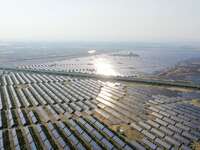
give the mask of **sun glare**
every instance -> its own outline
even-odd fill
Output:
[[[89,54],[93,54],[96,53],[96,50],[89,50],[88,52]]]
[[[96,60],[95,58],[94,64],[97,74],[105,75],[110,76],[108,75],[112,75],[114,76],[118,74],[116,72],[113,68],[113,67],[108,60],[101,58],[97,58]]]

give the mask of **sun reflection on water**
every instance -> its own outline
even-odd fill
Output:
[[[94,63],[95,69],[96,69],[96,73],[99,74],[109,76],[116,76],[117,74],[112,65],[107,59],[101,58],[96,58],[93,63]]]

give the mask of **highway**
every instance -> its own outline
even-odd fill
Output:
[[[105,80],[119,81],[128,82],[142,83],[145,84],[156,85],[169,86],[185,88],[196,89],[200,89],[200,85],[198,84],[187,82],[176,81],[160,79],[152,78],[146,78],[130,77],[112,76],[107,76],[94,74],[90,74],[74,72],[53,71],[41,70],[24,69],[20,68],[16,68],[0,67],[0,70],[15,72],[35,73],[42,74],[46,74],[68,76],[86,78],[91,78]]]

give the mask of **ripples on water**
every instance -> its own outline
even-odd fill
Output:
[[[50,44],[45,46],[41,44],[24,44],[26,45],[20,44],[22,45],[0,45],[0,65],[7,65],[32,64],[50,64],[52,67],[60,69],[66,68],[74,71],[89,72],[106,75],[115,75],[132,76],[145,74],[150,75],[165,69],[172,67],[179,62],[185,60],[192,58],[200,58],[200,50],[195,49],[177,48],[164,48],[160,47],[150,48],[147,47],[143,48],[136,48],[129,46],[129,47],[118,45],[111,45],[103,47],[93,45],[92,53],[95,52],[98,54],[87,54],[88,50],[91,50],[91,46],[84,45],[79,47],[72,44],[70,46],[55,44]],[[119,50],[117,51],[131,52],[140,56],[138,57],[128,57],[112,56],[109,54],[115,50],[116,53],[116,46]]]
[[[132,76],[136,76],[145,74],[146,75],[152,75],[157,72],[168,69],[168,68],[172,67],[179,62],[192,58],[199,57],[200,59],[200,54],[196,51],[182,51],[170,50],[166,51],[160,50],[158,49],[154,50],[150,49],[152,50],[139,50],[131,51],[135,54],[139,54],[139,57],[121,56],[117,55],[114,56],[109,54],[105,54],[95,55],[79,58],[77,60],[77,58],[53,62],[56,64],[56,68],[63,69],[70,69],[79,72],[79,71],[84,72],[91,72],[104,75],[113,75]],[[127,51],[124,51],[120,53],[127,53]]]

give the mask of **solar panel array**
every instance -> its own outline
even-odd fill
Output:
[[[42,74],[36,74],[20,72],[4,72],[1,76],[0,81],[1,85],[0,92],[0,148],[3,149],[96,149],[179,149],[191,149],[194,142],[199,142],[200,138],[200,108],[189,103],[192,100],[181,97],[169,97],[161,95],[157,95],[151,96],[147,94],[142,90],[135,90],[127,85],[84,78],[77,78],[66,76],[61,76]],[[121,128],[126,125],[126,130],[133,134],[133,137],[127,137],[125,129]],[[120,127],[116,130],[112,127],[116,125]]]

